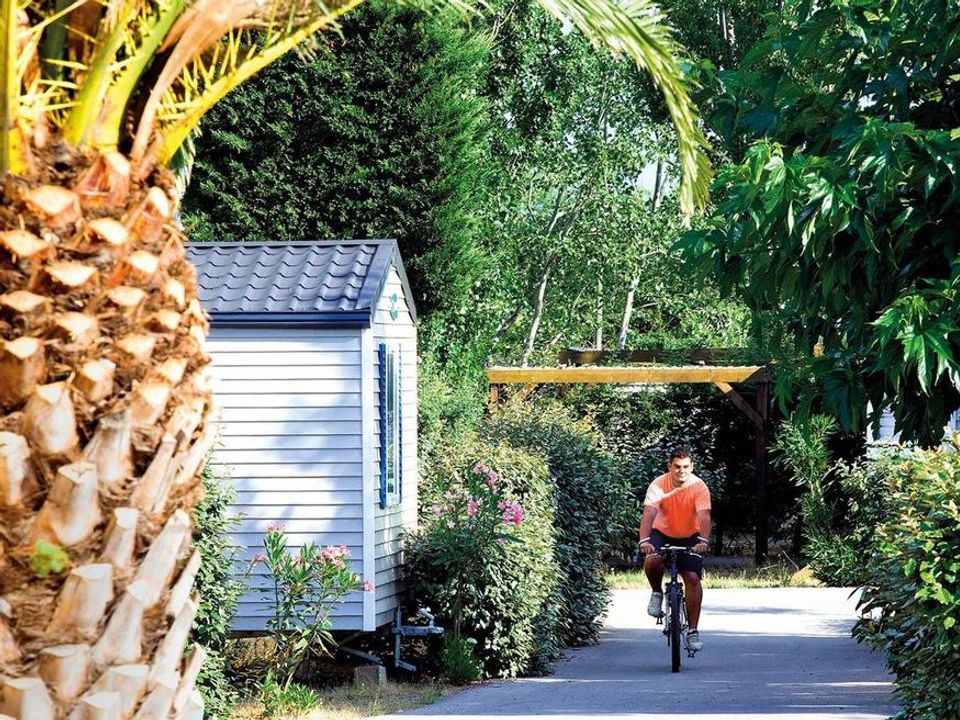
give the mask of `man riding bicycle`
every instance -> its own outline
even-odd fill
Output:
[[[711,502],[709,490],[704,482],[693,474],[693,460],[691,452],[680,446],[674,450],[668,463],[668,472],[656,478],[647,489],[640,529],[640,550],[645,556],[644,569],[653,591],[648,607],[648,613],[655,618],[663,617],[663,591],[664,559],[658,552],[665,545],[685,546],[700,554],[706,553],[711,529]],[[693,651],[703,650],[703,643],[697,630],[702,600],[702,557],[687,554],[679,557],[679,568],[685,587],[685,599],[688,624],[687,647]]]

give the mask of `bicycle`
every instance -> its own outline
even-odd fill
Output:
[[[667,606],[665,615],[657,620],[658,624],[664,624],[663,634],[666,636],[668,645],[671,649],[671,668],[674,673],[679,672],[681,665],[681,639],[683,638],[684,645],[688,658],[693,658],[697,650],[691,650],[686,644],[685,638],[687,629],[683,582],[678,578],[678,559],[680,555],[687,554],[697,556],[688,547],[664,545],[658,552],[665,558],[665,563],[670,579],[665,588],[665,597]]]

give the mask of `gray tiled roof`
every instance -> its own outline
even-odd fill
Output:
[[[200,301],[216,323],[221,318],[267,321],[283,318],[294,322],[308,318],[317,322],[369,321],[370,312],[375,307],[391,265],[394,261],[406,286],[406,279],[398,256],[396,242],[392,240],[366,240],[362,241],[326,241],[283,243],[192,243],[187,246],[188,256],[197,268]]]

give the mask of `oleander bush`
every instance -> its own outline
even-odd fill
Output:
[[[469,653],[474,657],[479,675],[486,677],[508,677],[545,671],[558,656],[562,646],[555,552],[553,496],[549,471],[541,459],[502,443],[489,445],[473,433],[464,433],[441,452],[435,452],[421,479],[421,519],[419,531],[407,539],[407,569],[420,605],[429,606],[454,640],[448,642],[443,656],[448,659],[445,670],[452,681],[470,680]]]

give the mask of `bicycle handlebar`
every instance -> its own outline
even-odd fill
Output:
[[[698,557],[702,557],[702,555],[693,551],[692,549],[685,546],[679,546],[665,545],[655,552],[661,555],[665,555],[667,551],[675,551],[681,554],[686,554]]]

